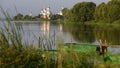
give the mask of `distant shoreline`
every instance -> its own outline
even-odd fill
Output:
[[[19,21],[15,20],[11,20],[11,22],[20,23],[34,23],[43,22],[46,21],[44,22],[56,23],[63,23],[63,20],[17,20]],[[8,20],[4,20],[2,21],[6,21]]]
[[[39,21],[33,21],[25,20],[27,21],[23,20],[19,20],[17,21],[15,20],[9,20],[12,22],[41,22]],[[6,20],[0,20],[1,21],[8,21]],[[41,19],[41,21],[42,21],[42,20]]]

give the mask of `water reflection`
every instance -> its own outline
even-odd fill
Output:
[[[45,36],[53,38],[54,36],[54,30],[55,32],[55,40],[59,39],[57,38],[62,38],[64,42],[65,43],[69,43],[71,42],[71,38],[72,38],[72,42],[83,43],[88,43],[99,44],[98,40],[100,40],[100,39],[104,41],[106,39],[108,45],[120,45],[120,29],[119,29],[120,27],[116,26],[118,27],[114,26],[106,26],[90,25],[79,25],[81,24],[77,25],[73,24],[72,25],[58,24],[53,24],[52,22],[48,21],[42,21],[38,22],[18,22],[14,24],[17,25],[17,30],[22,29],[24,32],[23,36],[22,34],[23,37],[23,41],[26,41],[27,39],[27,42],[32,43],[30,42],[34,40],[36,42],[34,42],[36,46],[38,43],[38,38],[41,36]]]
[[[93,29],[93,27],[89,25],[71,25],[67,26],[67,29],[65,24],[64,28],[65,26],[64,32],[69,31],[67,32],[71,32],[70,33],[76,41],[83,43],[94,43],[95,39]]]
[[[63,29],[62,24],[59,25],[59,26],[59,29],[61,33]]]
[[[47,36],[49,36],[50,32],[50,22],[48,21],[43,21],[41,28],[43,30],[43,34]]]
[[[109,45],[120,45],[120,28],[119,30],[120,27],[110,26],[96,26],[94,30],[96,38],[99,39],[104,39],[102,40],[106,39]],[[99,30],[96,30],[97,29]]]
[[[84,43],[96,43],[99,41],[97,40],[101,40],[100,39],[104,41],[105,40],[107,40],[108,45],[120,45],[120,28],[119,30],[120,27],[110,26],[101,26],[93,25],[95,26],[91,25],[64,25],[64,29],[63,27],[64,31],[63,29],[64,32],[68,32],[72,35],[75,40],[81,43],[81,42]]]

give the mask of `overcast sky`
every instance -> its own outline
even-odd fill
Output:
[[[41,9],[46,7],[50,6],[52,13],[57,13],[61,8],[62,7],[70,8],[78,2],[87,1],[91,1],[97,4],[97,5],[101,3],[102,2],[107,2],[110,0],[0,0],[0,6],[6,10],[9,11],[10,15],[15,15],[16,13],[15,9],[15,5],[16,5],[17,11],[20,13],[25,14],[23,15],[28,14],[31,12],[34,14],[32,15],[36,15],[39,14]]]

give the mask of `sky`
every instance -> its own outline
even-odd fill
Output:
[[[61,9],[63,7],[68,8],[72,8],[73,6],[74,5],[79,2],[87,1],[91,2],[91,1],[97,4],[97,5],[101,3],[102,2],[106,2],[106,3],[110,0],[0,0],[0,7],[4,8],[3,9],[8,11],[10,15],[14,16],[15,15],[18,13],[21,13],[25,15],[30,13],[31,12],[32,12],[34,16],[39,14],[41,10],[42,9],[49,6],[51,10],[52,13],[58,13]],[[16,5],[17,10],[16,12],[15,7]]]

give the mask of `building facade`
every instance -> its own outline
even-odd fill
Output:
[[[42,9],[40,13],[41,17],[44,19],[50,19],[51,12],[50,11],[50,7],[48,7],[43,9]]]

